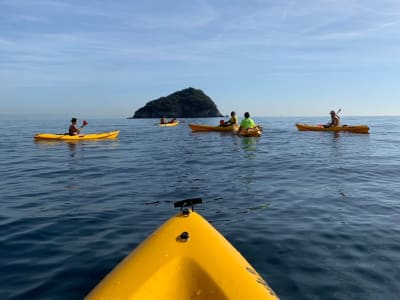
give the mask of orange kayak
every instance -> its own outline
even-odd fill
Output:
[[[189,128],[190,127],[192,131],[199,131],[208,132],[212,131],[227,132],[235,132],[238,130],[238,126],[237,125],[227,126],[215,126],[209,125],[193,124],[189,124]]]
[[[369,133],[369,127],[365,125],[358,125],[352,126],[346,125],[330,127],[325,127],[322,125],[313,125],[296,123],[295,125],[299,131],[323,131],[338,132],[342,131],[356,133]]]
[[[258,126],[254,128],[245,129],[241,129],[238,133],[240,136],[247,137],[260,137],[262,134],[262,127]]]

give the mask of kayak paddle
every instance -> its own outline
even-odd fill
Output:
[[[84,126],[88,125],[88,122],[85,120],[84,119],[80,128],[82,129]]]

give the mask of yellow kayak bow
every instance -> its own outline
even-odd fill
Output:
[[[87,295],[86,299],[94,299],[177,300],[187,300],[191,299],[202,300],[274,300],[279,299],[268,285],[249,263],[216,229],[197,213],[193,211],[193,204],[201,202],[201,199],[189,199],[174,203],[178,206],[182,207],[181,212],[171,218],[153,233],[132,252]],[[183,208],[184,206],[192,206],[192,208]]]

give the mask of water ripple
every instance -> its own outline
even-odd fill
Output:
[[[369,123],[371,135],[337,134],[295,131],[295,118],[265,118],[256,120],[266,129],[262,138],[241,138],[230,134],[210,133],[192,133],[184,122],[172,129],[153,126],[154,120],[94,120],[90,122],[91,130],[122,129],[118,140],[69,143],[32,141],[33,133],[45,131],[60,131],[59,124],[49,120],[14,122],[12,128],[0,129],[5,137],[0,145],[2,176],[0,184],[2,195],[0,218],[0,294],[6,299],[66,299],[81,298],[118,262],[163,222],[175,213],[171,203],[184,198],[202,197],[205,203],[196,208],[240,250],[283,299],[396,299],[400,293],[398,282],[400,274],[400,226],[398,222],[400,189],[397,173],[400,165],[398,150],[400,143],[399,120],[395,118],[349,118],[348,123]],[[186,122],[219,122],[214,119],[196,120]],[[319,118],[303,121],[321,123]]]

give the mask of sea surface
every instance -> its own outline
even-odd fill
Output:
[[[264,126],[264,135],[259,138],[243,138],[227,133],[191,133],[187,123],[219,124],[219,119],[185,119],[176,127],[159,127],[154,124],[158,120],[88,119],[89,124],[83,132],[121,131],[119,139],[76,143],[58,142],[34,142],[33,135],[40,132],[65,132],[70,120],[3,119],[0,143],[0,299],[81,299],[123,258],[161,224],[176,213],[172,202],[186,198],[201,197],[204,202],[196,208],[242,253],[282,299],[292,300],[335,299],[400,299],[400,117],[342,117],[342,123],[370,125],[370,134],[315,132],[298,132],[294,122],[325,123],[328,118],[255,118],[256,122]]]

